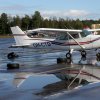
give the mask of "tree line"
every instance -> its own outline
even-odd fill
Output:
[[[61,28],[76,29],[82,29],[86,26],[87,26],[91,28],[91,25],[94,24],[98,24],[100,23],[100,19],[96,20],[85,20],[75,19],[71,19],[66,16],[66,19],[62,18],[53,17],[48,19],[44,19],[41,15],[39,11],[34,11],[36,12],[32,15],[31,16],[27,15],[23,16],[25,17],[21,17],[17,15],[13,17],[6,14],[7,13],[2,13],[0,17],[0,35],[8,34],[12,34],[11,33],[10,27],[13,26],[18,26],[22,28],[23,30],[32,29],[45,27],[43,28],[59,28],[63,29]]]

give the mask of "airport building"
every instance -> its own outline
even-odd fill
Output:
[[[100,24],[92,24],[91,27],[92,29],[96,29],[100,28]]]
[[[100,24],[92,24],[91,27],[93,29],[99,29],[100,28]],[[96,34],[100,34],[100,32],[96,32]]]

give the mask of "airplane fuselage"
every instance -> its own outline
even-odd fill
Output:
[[[41,28],[40,28],[34,31],[41,31],[41,32],[44,31],[48,32],[49,31],[53,31],[53,35],[56,31],[58,32],[60,32],[56,34],[57,37],[50,38],[50,35],[49,37],[45,36],[47,37],[42,36],[44,37],[36,37],[38,36],[34,37],[34,35],[32,38],[27,36],[27,34],[25,34],[25,32],[21,30],[18,26],[14,26],[16,27],[11,27],[12,32],[14,36],[14,38],[16,42],[16,43],[15,47],[30,47],[36,49],[52,49],[67,50],[73,49],[74,50],[91,49],[98,48],[100,47],[99,42],[100,44],[100,35],[95,35],[91,33],[95,31],[100,31],[100,29],[92,30],[80,30],[58,29]],[[48,34],[47,32],[46,36]],[[33,31],[35,30],[31,30]]]
[[[74,39],[66,40],[61,40],[51,39],[47,39],[43,38],[45,39],[41,38],[31,38],[30,41],[30,47],[34,48],[35,49],[55,49],[68,50],[72,49],[77,50],[81,50],[81,47],[77,44],[78,43],[73,40]],[[88,36],[81,38],[76,39],[74,40],[78,41],[79,44],[85,49],[90,49],[99,48],[100,47],[99,42],[100,44],[100,35],[88,35]],[[27,43],[29,41],[28,39]]]

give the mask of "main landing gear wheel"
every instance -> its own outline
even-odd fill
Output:
[[[82,58],[86,58],[86,51],[82,50],[84,51],[81,51],[81,54]]]
[[[72,56],[70,52],[69,51],[66,55],[66,62],[67,64],[71,64],[72,60]]]
[[[67,58],[71,59],[71,53],[68,52],[66,55],[66,59]]]

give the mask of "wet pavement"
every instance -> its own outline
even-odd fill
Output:
[[[8,48],[13,42],[14,44],[14,40],[9,38],[7,39],[0,39],[0,45],[1,43],[0,50],[0,55],[1,53],[0,62],[0,100],[67,100],[65,99],[74,100],[85,100],[87,99],[83,96],[88,96],[87,100],[94,100],[90,98],[95,98],[96,95],[97,100],[99,100],[100,96],[95,93],[99,93],[100,89],[100,83],[99,85],[100,79],[100,62],[96,61],[95,51],[87,51],[87,55],[88,55],[86,60],[82,60],[79,52],[75,52],[73,53],[72,62],[71,64],[64,63],[60,64],[57,64],[57,58],[60,57],[65,57],[66,51],[61,51],[55,50],[57,51],[36,50],[24,48],[25,49],[17,48]],[[93,82],[98,82],[98,85],[89,89],[85,90],[77,90],[76,87],[80,87],[78,86],[84,87],[91,83],[95,83]],[[19,65],[19,69],[8,70],[7,67],[8,62],[9,63],[18,63]],[[7,54],[13,51],[20,56],[19,57],[11,60],[7,58]],[[89,95],[85,94],[88,93]],[[75,80],[74,82],[72,81]]]

